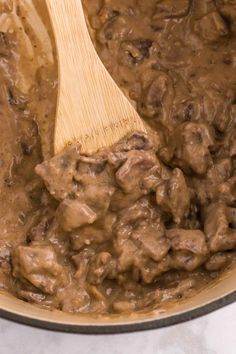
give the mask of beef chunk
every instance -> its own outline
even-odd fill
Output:
[[[132,226],[137,225],[141,222],[139,221],[148,220],[153,220],[160,215],[160,212],[154,208],[154,207],[147,197],[144,197],[140,199],[135,203],[131,203],[131,206],[128,208],[124,208],[120,213],[120,219],[116,226],[116,229],[119,230],[119,227],[122,226],[130,225]]]
[[[86,204],[76,199],[75,200],[65,199],[60,205],[57,211],[57,217],[60,224],[64,231],[71,231],[74,229],[78,228],[87,224],[93,224],[97,218],[97,214]]]
[[[205,259],[201,256],[203,255],[197,255],[187,251],[175,251],[171,256],[170,269],[184,270],[188,272],[191,272],[195,270],[204,263]]]
[[[192,253],[200,255],[205,256],[208,252],[206,241],[206,238],[204,234],[201,230],[194,230],[174,229],[169,229],[171,230],[167,230],[167,236],[170,241],[170,243],[172,250],[176,251],[180,251],[180,250],[192,252]]]
[[[209,149],[213,144],[213,139],[211,130],[206,124],[202,123],[197,123],[189,122],[183,124],[179,126],[177,134],[175,156],[175,162],[179,167],[183,169],[187,172],[192,171],[199,175],[204,175],[207,171],[209,167],[212,163],[212,161]]]
[[[165,233],[164,228],[159,219],[153,220],[150,224],[150,221],[145,221],[144,214],[139,214],[135,220],[135,212],[132,219],[132,215],[127,215],[129,223],[122,227],[120,223],[117,234],[117,239],[115,242],[115,249],[119,255],[118,262],[118,272],[122,272],[133,271],[135,275],[135,278],[141,276],[144,282],[148,283],[152,282],[155,277],[169,269],[169,263],[165,260],[165,256],[167,255],[170,245],[168,241],[165,237]],[[134,221],[136,225],[135,229],[131,226]]]
[[[62,200],[72,194],[76,193],[78,188],[77,183],[72,183],[76,168],[77,161],[80,155],[80,148],[81,147],[77,146],[67,151],[67,153],[63,153],[47,161],[45,161],[41,164],[36,166],[35,172],[43,179],[50,193],[54,198],[58,200]]]
[[[150,192],[155,192],[158,185],[162,183],[163,181],[161,177],[162,175],[162,173],[160,165],[155,165],[154,167],[147,171],[143,177],[141,184],[141,188],[146,191],[146,195],[147,194]]]
[[[95,177],[95,179],[89,183],[89,184],[84,187],[83,191],[79,192],[78,194],[78,198],[81,202],[84,201],[90,208],[96,212],[99,218],[105,215],[108,210],[111,200],[111,198],[115,190],[115,188],[111,185],[104,182],[98,180],[100,179]],[[97,179],[97,183],[95,182]]]
[[[220,14],[216,11],[212,11],[214,12],[209,13],[200,19],[198,24],[197,25],[197,29],[204,40],[210,43],[219,41],[219,39],[225,36],[229,33],[227,26],[224,20]]]
[[[173,268],[179,269],[183,269],[187,271],[192,271],[199,267],[205,260],[208,252],[205,235],[199,230],[189,230],[177,229],[167,230],[167,237],[170,239],[171,247],[173,251],[171,258],[171,264]]]
[[[208,206],[205,213],[205,220],[204,229],[208,240],[210,251],[215,252],[230,250],[236,247],[236,233],[235,229],[236,225],[236,209],[228,207],[223,203],[214,203]]]
[[[169,180],[165,181],[158,186],[156,192],[156,197],[157,203],[163,211],[171,213],[173,217],[175,223],[179,224],[182,220],[184,216],[187,216],[189,210],[190,202],[190,194],[183,174],[181,170],[177,168],[173,170],[171,178]]]
[[[201,205],[207,205],[211,202],[215,201],[219,199],[226,202],[230,204],[235,200],[234,185],[233,178],[229,176],[231,176],[233,172],[233,167],[231,158],[225,158],[218,161],[208,169],[205,179],[199,178],[193,178],[192,181],[194,187],[195,193],[197,199]]]
[[[118,185],[122,188],[125,193],[129,193],[133,192],[140,187],[140,183],[143,176],[147,169],[149,169],[155,165],[156,159],[152,154],[147,152],[141,151],[131,151],[128,155],[126,161],[119,169],[116,173],[116,178]]]
[[[150,284],[161,275],[171,269],[171,259],[169,255],[165,256],[160,262],[155,262],[150,259],[146,259],[143,257],[137,258],[136,263],[137,264],[135,264],[141,275],[141,277],[144,283],[149,284]]]
[[[169,240],[165,236],[165,232],[164,227],[159,221],[155,221],[151,224],[146,222],[142,222],[134,231],[131,236],[140,250],[142,250],[143,254],[158,262],[159,261],[166,256],[170,248]]]
[[[214,254],[209,258],[205,264],[205,267],[209,272],[218,271],[227,266],[235,257],[235,253],[220,252],[215,254]]]
[[[100,244],[109,240],[113,235],[113,227],[115,223],[117,218],[115,214],[111,213],[107,214],[109,215],[106,215],[105,219],[102,224],[100,221],[98,225],[96,225],[96,223],[92,226],[89,225],[82,227],[78,230],[72,233],[70,233],[70,238],[73,250],[77,250],[78,251],[87,246],[89,246],[93,244]]]
[[[67,273],[64,267],[58,262],[56,253],[51,246],[40,244],[35,243],[30,246],[19,246],[16,251],[12,258],[13,268],[13,273],[14,277],[18,278],[23,281],[27,281],[37,288],[41,290],[44,294],[55,294],[57,290],[61,287],[65,287],[68,281],[67,277]]]

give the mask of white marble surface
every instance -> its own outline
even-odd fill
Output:
[[[57,333],[28,327],[0,319],[0,353],[3,354],[127,354],[214,354],[236,354],[236,303],[235,303],[204,317],[194,320],[190,322],[163,329],[122,335],[92,336],[71,334]]]

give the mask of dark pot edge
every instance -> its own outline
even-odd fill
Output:
[[[192,310],[162,319],[156,319],[139,323],[129,324],[106,325],[102,326],[96,325],[88,326],[90,325],[70,325],[66,324],[52,323],[45,321],[26,317],[22,315],[15,314],[6,310],[0,309],[0,317],[17,323],[29,326],[52,331],[61,332],[83,334],[118,334],[149,330],[162,328],[185,322],[203,316],[223,307],[236,301],[236,290],[224,297]]]

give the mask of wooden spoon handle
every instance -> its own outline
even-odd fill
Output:
[[[96,52],[90,37],[87,27],[82,5],[81,0],[45,0],[47,4],[53,27],[57,46],[59,65],[59,90],[57,114],[57,118],[55,132],[55,154],[64,148],[66,144],[79,141],[82,145],[82,149],[87,152],[95,152],[99,147],[109,146],[116,142],[130,131],[134,130],[145,131],[143,124],[135,110],[114,82],[104,67]]]

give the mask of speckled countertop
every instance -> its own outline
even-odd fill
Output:
[[[101,335],[94,336],[70,334],[52,332],[24,326],[0,319],[0,353],[5,354],[116,354],[202,354],[236,354],[236,302],[211,314],[195,320],[168,328],[150,331],[136,333],[117,335],[109,335],[105,336]]]

